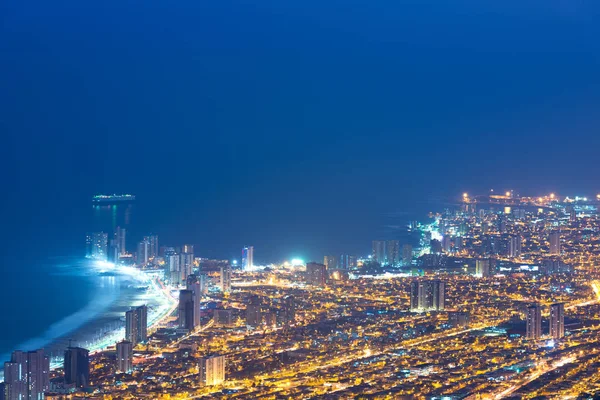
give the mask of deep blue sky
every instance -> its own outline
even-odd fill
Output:
[[[174,245],[183,240],[198,244],[201,255],[226,257],[237,254],[242,243],[256,244],[258,259],[284,257],[293,253],[315,258],[327,253],[368,251],[370,239],[381,236],[386,213],[411,209],[422,198],[495,188],[513,188],[534,194],[541,190],[600,192],[597,156],[600,143],[600,2],[592,0],[502,1],[365,0],[213,1],[39,1],[5,0],[0,3],[0,124],[4,198],[3,254],[16,250],[62,254],[81,244],[82,218],[89,210],[89,196],[96,192],[131,192],[137,194],[153,229]]]

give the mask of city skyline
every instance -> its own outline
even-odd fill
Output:
[[[8,1],[0,6],[0,113],[2,190],[0,211],[0,400],[52,400],[93,398],[172,399],[410,399],[429,400],[600,399],[600,166],[595,163],[600,142],[600,23],[600,2],[559,0],[535,1],[412,0],[335,2],[330,0],[128,2],[109,0],[98,2]]]

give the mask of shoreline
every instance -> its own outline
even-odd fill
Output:
[[[124,317],[126,309],[143,304],[149,305],[148,326],[150,330],[173,312],[175,300],[159,287],[154,276],[134,267],[116,266],[84,259],[71,259],[63,265],[56,265],[57,269],[68,267],[70,275],[80,275],[82,279],[89,279],[94,285],[95,294],[80,309],[54,322],[40,335],[26,339],[2,356],[4,359],[0,365],[0,381],[3,380],[3,363],[10,360],[11,352],[17,350],[29,351],[43,348],[51,359],[51,370],[63,366],[62,353],[67,346],[67,342],[74,341],[76,345],[86,348],[93,354],[105,350],[125,338]],[[56,274],[64,274],[59,269]],[[140,286],[146,288],[142,292]]]

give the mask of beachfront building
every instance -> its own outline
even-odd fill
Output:
[[[65,383],[68,385],[73,385],[78,388],[84,388],[88,386],[89,382],[89,374],[90,370],[89,365],[90,362],[89,357],[89,352],[87,349],[76,347],[68,347],[64,354],[64,363]]]
[[[147,338],[147,305],[142,305],[126,312],[126,332],[125,339],[133,344],[134,348],[136,344],[146,342]]]
[[[49,389],[49,372],[50,368],[49,357],[45,355],[44,349],[28,352],[18,351],[13,351],[10,362],[5,362],[4,367],[4,396],[0,395],[0,399],[12,400],[41,399],[44,397],[44,392]]]
[[[132,371],[133,346],[132,342],[128,341],[122,341],[116,344],[116,367],[118,372],[127,373]]]

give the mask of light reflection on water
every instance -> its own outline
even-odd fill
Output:
[[[27,339],[13,350],[20,349],[25,351],[43,348],[52,356],[60,359],[70,341],[74,345],[84,347],[92,350],[101,345],[113,344],[124,337],[124,316],[129,307],[147,304],[151,313],[160,308],[161,299],[142,288],[151,287],[143,274],[124,274],[114,270],[100,275],[99,270],[88,260],[73,260],[66,262],[62,261],[54,266],[53,275],[76,276],[91,282],[94,293],[90,297],[88,293],[84,293],[89,300],[87,304],[83,297],[81,306],[77,311],[53,323],[43,334],[36,337]],[[10,354],[1,355],[0,361],[10,359]]]

